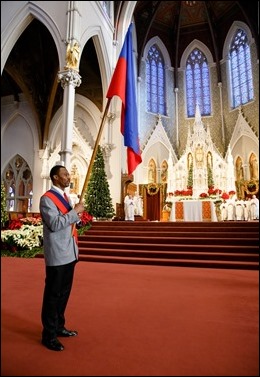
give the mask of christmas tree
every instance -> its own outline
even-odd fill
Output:
[[[7,206],[6,196],[6,192],[5,187],[3,181],[1,184],[1,228],[4,228],[6,223],[8,219]]]
[[[190,166],[188,173],[188,177],[187,188],[191,189],[193,186],[193,163],[191,163]]]
[[[103,154],[100,146],[98,146],[96,157],[94,161],[92,170],[84,199],[85,201],[85,208],[87,212],[97,219],[108,219],[112,218],[115,214],[110,193],[109,185],[107,179],[107,174],[106,176]]]
[[[208,168],[208,188],[213,188],[214,186],[213,176],[211,167],[209,165]]]

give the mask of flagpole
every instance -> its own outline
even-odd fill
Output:
[[[105,121],[108,111],[111,100],[111,99],[112,98],[108,99],[104,112],[99,130],[96,140],[95,145],[93,150],[92,155],[88,169],[85,180],[80,197],[79,201],[82,202],[83,200],[84,194],[87,188],[90,176],[95,158],[97,153],[98,147],[102,133],[104,127]]]
[[[83,201],[84,193],[87,188],[87,187],[92,169],[97,152],[98,147],[102,132],[104,127],[105,121],[108,111],[111,100],[111,99],[112,98],[108,99],[105,109],[102,119],[98,134],[96,140],[92,154],[92,155],[88,169],[84,183],[80,197],[79,202],[81,202]],[[75,229],[76,225],[75,222],[72,226],[72,235]]]

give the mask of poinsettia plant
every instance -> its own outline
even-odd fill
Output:
[[[214,196],[214,195],[218,195],[219,193],[219,196],[222,192],[223,191],[217,188],[215,190],[214,187],[215,186],[211,187],[208,189],[208,194]]]
[[[227,200],[225,199],[229,199],[229,194],[225,192],[223,192],[223,195],[222,193],[221,198]]]
[[[43,231],[42,220],[40,216],[34,218],[32,217],[16,219],[9,222],[8,229],[1,231],[1,249],[7,249],[13,252],[21,250],[31,250],[35,248],[41,247],[43,238]]]
[[[174,193],[175,196],[192,196],[193,192],[192,188],[188,188],[185,190],[175,190]]]
[[[83,211],[80,215],[80,221],[78,222],[76,227],[78,232],[78,235],[82,235],[90,228],[92,224],[91,223],[93,220],[93,216],[88,213],[87,211]]]

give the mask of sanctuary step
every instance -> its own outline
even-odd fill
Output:
[[[132,222],[124,221],[95,221],[85,235],[79,236],[79,260],[84,261],[108,263],[122,263],[165,266],[177,266],[236,269],[259,270],[259,221],[243,222],[239,221],[225,222],[162,222],[136,221]]]

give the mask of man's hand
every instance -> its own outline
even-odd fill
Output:
[[[84,204],[81,202],[76,204],[75,205],[74,209],[77,213],[78,214],[84,211]]]

